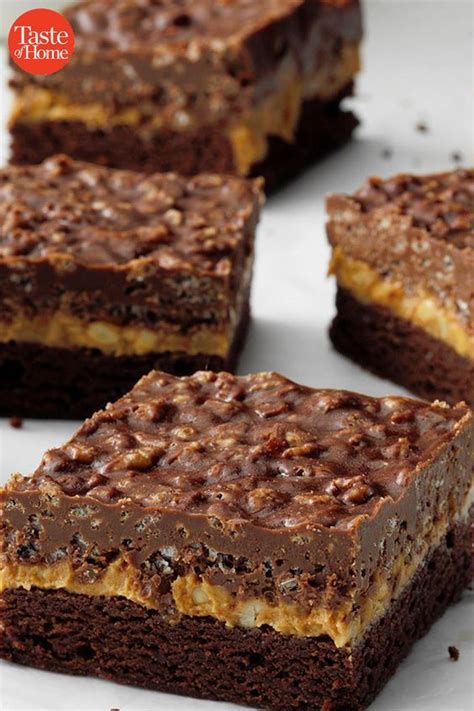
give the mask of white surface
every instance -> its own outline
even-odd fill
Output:
[[[36,8],[42,8],[46,7],[53,10],[60,11],[68,4],[68,0],[35,0],[0,0],[0,38],[7,38],[11,25],[20,15],[29,10]]]
[[[330,350],[326,329],[334,310],[334,284],[325,277],[329,254],[324,235],[323,196],[329,191],[355,190],[367,174],[387,175],[400,171],[428,171],[452,168],[451,153],[461,151],[465,163],[472,162],[474,113],[472,102],[473,72],[472,41],[473,3],[454,0],[423,2],[399,0],[369,3],[366,14],[367,37],[364,48],[365,68],[358,85],[358,97],[352,102],[363,123],[354,142],[336,155],[330,157],[268,202],[259,233],[253,304],[254,320],[240,368],[241,372],[275,369],[310,385],[349,388],[376,395],[404,392],[392,384],[371,376]],[[462,602],[450,610],[413,651],[372,707],[373,711],[468,711],[473,708],[474,628],[472,596],[466,595]],[[158,694],[119,686],[91,679],[75,679],[4,664],[0,664],[0,708],[4,711],[102,711],[117,707],[123,711],[189,711],[225,711],[236,707]],[[61,443],[75,429],[75,423],[26,422],[23,430],[16,431],[0,420],[0,477],[3,481],[12,471],[31,472],[45,449]],[[462,654],[457,664],[448,660],[448,645],[456,645]],[[414,127],[422,120],[431,128],[428,133],[419,133]],[[381,156],[385,147],[394,151],[390,160]],[[6,137],[1,144],[5,160]]]

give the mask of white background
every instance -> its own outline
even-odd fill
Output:
[[[22,13],[34,8],[47,8],[59,11],[68,4],[67,0],[0,0],[0,38],[4,38],[8,36],[9,28],[16,18]]]
[[[472,163],[474,114],[473,103],[473,3],[468,0],[375,0],[366,4],[366,40],[364,44],[364,70],[358,82],[357,96],[351,103],[363,122],[353,143],[324,161],[268,202],[258,235],[258,249],[253,298],[253,323],[239,372],[274,369],[309,385],[348,388],[376,395],[404,392],[393,384],[371,376],[332,351],[327,338],[327,327],[334,311],[334,284],[325,277],[329,255],[324,232],[324,195],[330,191],[353,191],[369,173],[386,176],[399,171],[425,172],[452,168],[452,152],[462,153],[464,165]],[[473,709],[474,627],[472,597],[467,593],[462,602],[450,610],[417,646],[372,707],[373,711],[466,711]],[[223,711],[236,707],[163,695],[88,679],[70,678],[0,663],[0,708],[4,711],[103,711],[118,708],[122,711],[198,711]],[[5,480],[12,471],[32,472],[45,449],[62,443],[76,427],[76,423],[27,421],[22,430],[14,430],[0,420],[0,480]],[[12,7],[31,6],[35,3],[3,0],[0,9],[11,12]],[[448,644],[457,646],[462,654],[457,664],[448,660]],[[7,134],[0,134],[1,160],[7,161]],[[5,122],[7,95],[3,88],[1,105]],[[416,130],[417,123],[423,122],[430,128],[425,134]],[[382,155],[386,148],[392,152],[390,159]]]

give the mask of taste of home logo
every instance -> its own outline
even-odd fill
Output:
[[[23,13],[11,26],[8,39],[8,44],[11,58],[20,68],[29,73],[37,75],[46,75],[54,73],[63,68],[71,59],[74,49],[74,35],[71,25],[60,13],[47,9],[36,9]]]

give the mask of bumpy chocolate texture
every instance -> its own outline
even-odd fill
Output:
[[[236,177],[207,174],[187,179],[171,173],[148,175],[97,167],[57,155],[34,167],[10,167],[0,172],[0,412],[30,416],[84,417],[128,391],[144,373],[157,366],[181,375],[210,367],[233,370],[245,333],[248,316],[255,231],[263,198],[260,180],[248,181]],[[60,364],[53,378],[50,363],[55,359]]]
[[[462,406],[453,409],[395,397],[371,398],[343,391],[311,390],[272,373],[241,377],[203,372],[182,380],[155,372],[143,378],[130,394],[90,418],[64,448],[50,451],[35,475],[35,486],[53,479],[66,495],[89,496],[108,504],[132,500],[135,504],[215,517],[225,527],[248,521],[268,529],[322,526],[347,530],[356,529],[362,515],[373,515],[386,498],[399,499],[410,484],[416,468],[445,438],[449,438],[468,409]]]
[[[446,512],[448,499],[452,515],[463,509],[471,481],[473,422],[468,409],[395,397],[377,399],[346,392],[308,389],[271,372],[241,377],[203,372],[181,379],[155,372],[143,378],[129,394],[89,419],[65,446],[48,452],[32,478],[14,478],[4,491],[4,550],[9,560],[33,564],[52,564],[72,556],[78,579],[88,583],[99,579],[111,561],[124,554],[142,577],[142,595],[157,605],[170,605],[166,594],[175,578],[192,570],[244,597],[259,594],[270,600],[297,601],[302,607],[323,601],[326,607],[339,606],[350,594],[356,601],[373,588],[375,571],[386,571],[406,549],[415,557],[426,543],[421,532],[430,533]]]
[[[450,400],[460,395],[470,403],[474,401],[472,377],[474,358],[474,293],[472,287],[474,276],[474,170],[460,169],[455,171],[425,176],[400,175],[388,180],[372,178],[352,196],[336,195],[329,196],[327,204],[329,214],[328,237],[334,249],[332,267],[340,288],[348,292],[361,303],[388,309],[393,316],[403,320],[452,349],[458,360],[458,368],[470,375],[461,394],[453,387]],[[426,389],[419,392],[424,396],[441,394],[436,388],[436,373],[432,372],[427,378]],[[350,328],[350,318],[343,315],[335,327],[344,341],[342,318]],[[423,360],[423,354],[413,346],[414,356]],[[439,377],[449,379],[449,375],[440,370]],[[426,361],[426,373],[433,369]]]
[[[231,261],[247,220],[251,219],[260,199],[260,181],[249,182],[228,176],[202,175],[188,180],[175,174],[159,174],[147,176],[125,171],[115,171],[72,160],[65,156],[56,156],[35,167],[11,167],[0,171],[0,257],[4,260],[19,258],[62,262],[65,271],[72,269],[73,263],[95,266],[107,265],[112,271],[134,260],[145,259],[164,270],[173,271],[188,270],[204,274],[226,276],[231,270]]]
[[[388,210],[411,216],[413,226],[427,230],[430,234],[439,239],[443,239],[457,246],[461,249],[467,248],[474,249],[474,170],[460,169],[456,171],[428,176],[401,175],[385,180],[375,177],[368,180],[366,184],[354,194],[355,199],[361,203],[365,213],[386,205]]]
[[[65,12],[75,31],[77,60],[67,70],[71,93],[78,99],[95,99],[130,104],[132,99],[149,100],[166,107],[170,119],[178,128],[187,127],[189,122],[206,123],[228,117],[229,113],[252,104],[269,90],[259,83],[262,78],[273,73],[279,59],[288,53],[296,56],[304,74],[311,73],[319,58],[305,42],[316,16],[322,15],[322,26],[313,42],[326,52],[332,47],[335,35],[354,41],[361,39],[357,4],[352,0],[335,1],[271,0],[208,0],[156,3],[151,0],[87,0],[73,6]],[[64,75],[45,80],[48,86],[64,86]],[[94,62],[95,73],[85,83],[88,62]]]
[[[272,709],[364,709],[413,643],[461,592],[469,578],[468,538],[473,467],[474,423],[469,408],[393,397],[377,399],[347,392],[309,389],[271,372],[242,377],[204,372],[180,379],[154,371],[142,379],[128,395],[88,419],[65,446],[48,452],[32,477],[13,476],[1,494],[0,565],[1,620],[5,632],[0,641],[0,657],[53,670],[91,674],[126,683]],[[194,659],[201,659],[203,651],[221,664],[195,668]],[[126,673],[116,654],[126,647]],[[92,620],[89,628],[83,625],[84,614]]]
[[[28,316],[64,308],[73,314],[91,319],[100,317],[119,324],[141,323],[151,325],[161,318],[168,318],[185,326],[192,321],[214,321],[225,318],[239,288],[243,271],[252,253],[254,232],[262,197],[259,181],[248,182],[235,178],[205,174],[189,180],[173,174],[145,176],[129,172],[109,170],[57,156],[36,167],[6,169],[0,172],[0,296],[2,303],[2,319],[15,316],[20,307]]]
[[[314,115],[328,147],[348,139],[357,122],[339,110],[340,99],[349,93],[358,67],[358,46],[361,36],[359,0],[262,0],[207,0],[157,3],[150,0],[89,0],[72,6],[64,11],[73,27],[76,40],[74,57],[62,72],[46,77],[32,77],[15,70],[13,85],[19,99],[13,110],[14,160],[24,162],[28,156],[44,156],[47,146],[68,146],[74,157],[91,159],[85,136],[89,134],[97,152],[96,160],[115,167],[135,167],[133,156],[120,151],[120,138],[138,151],[147,170],[235,172],[246,176],[272,153],[268,142],[275,139],[289,145],[299,142],[298,130],[304,103],[315,101]],[[33,135],[44,126],[42,146],[34,147]],[[174,159],[167,149],[167,141],[176,147]],[[282,157],[276,152],[275,161],[279,163]]]

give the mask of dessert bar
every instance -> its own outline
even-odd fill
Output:
[[[38,166],[8,168],[0,172],[0,412],[9,416],[54,416],[61,419],[86,416],[128,391],[144,373],[155,367],[178,374],[187,374],[199,369],[233,369],[246,332],[249,316],[249,295],[252,269],[254,234],[263,197],[260,179],[251,180],[207,174],[185,179],[174,174],[144,175],[104,168],[55,155]]]
[[[387,180],[372,177],[355,195],[330,195],[327,201],[329,217],[328,234],[333,250],[331,269],[337,280],[337,314],[329,333],[336,348],[365,367],[406,387],[425,399],[440,398],[453,404],[463,399],[474,407],[474,170],[460,170],[425,176],[399,175]]]
[[[88,419],[65,446],[49,451],[31,477],[13,476],[2,492],[0,656],[15,662],[61,672],[92,675],[154,689],[284,711],[295,709],[351,710],[365,708],[411,647],[470,581],[474,421],[466,405],[431,404],[401,397],[374,398],[343,391],[309,389],[270,372],[239,377],[202,371],[184,379],[153,371],[142,379],[129,394]]]
[[[359,47],[362,34],[359,0],[168,0],[158,3],[153,0],[88,0],[70,6],[64,13],[75,31],[75,52],[70,64],[58,73],[44,77],[24,73],[13,67],[14,106],[11,121],[13,163],[34,164],[57,152],[115,167],[149,172],[174,171],[184,174],[211,172],[266,176],[269,189],[349,138],[357,122],[352,114],[341,109],[341,100],[352,92],[353,80],[359,68]]]

